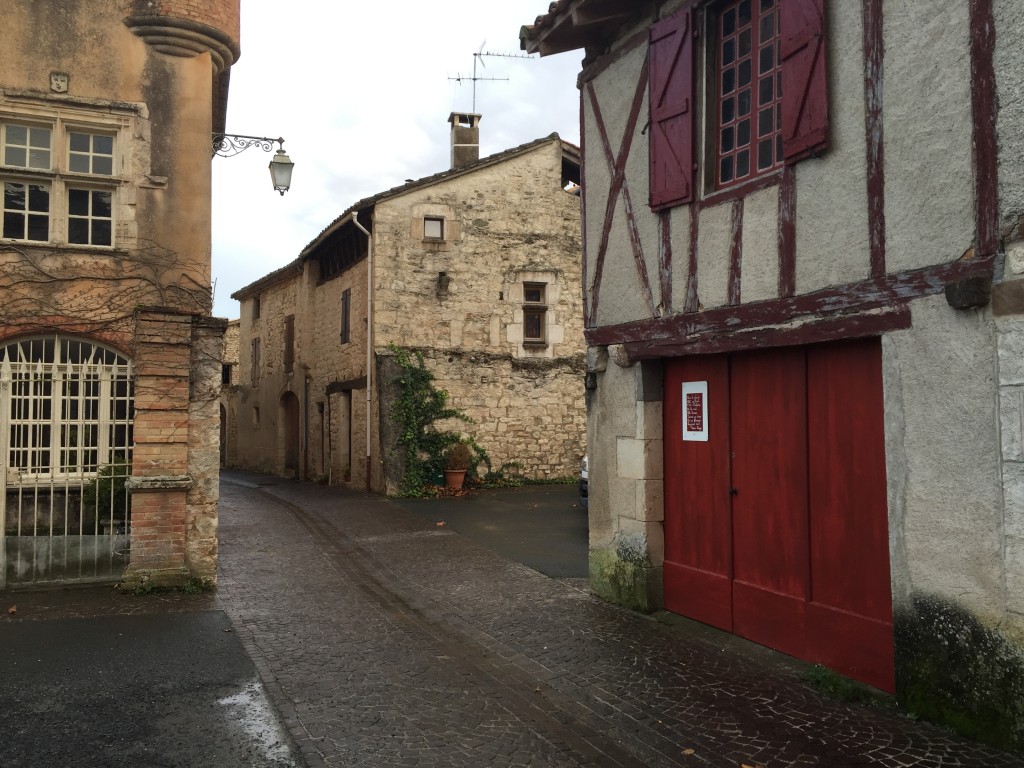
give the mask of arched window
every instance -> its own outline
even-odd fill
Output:
[[[118,464],[131,465],[133,390],[131,362],[113,350],[87,340],[54,336],[23,339],[0,346],[0,444],[7,472],[7,485],[37,485],[45,483],[65,483],[92,478],[102,467]]]

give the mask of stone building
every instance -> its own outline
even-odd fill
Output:
[[[211,135],[224,129],[229,67],[238,56],[239,0],[213,0],[200,4],[184,0],[0,0],[4,54],[0,63],[0,186],[4,190],[0,242],[0,521],[0,586],[102,579],[167,582],[216,577],[218,469],[217,404],[223,322],[211,319],[210,235]]]
[[[453,406],[469,415],[475,423],[459,426],[489,451],[494,468],[515,461],[529,477],[575,476],[584,447],[583,352],[579,249],[578,149],[554,135],[478,160],[479,114],[451,115],[452,168],[354,203],[287,265],[233,294],[241,302],[240,385],[237,389],[238,466],[394,493],[403,468],[396,460],[388,406],[394,390],[391,345],[420,352]]]
[[[220,466],[232,466],[237,464],[237,424],[234,410],[237,404],[234,394],[239,384],[239,363],[240,319],[228,321],[223,339],[221,377],[220,416]]]
[[[520,34],[524,49],[543,54],[586,48],[580,80],[583,126],[585,323],[588,351],[591,577],[595,589],[610,598],[652,609],[661,606],[898,693],[921,714],[949,717],[998,744],[1024,746],[1024,459],[1021,396],[1024,386],[1024,92],[1023,17],[1012,1],[747,0],[650,2],[559,0]]]

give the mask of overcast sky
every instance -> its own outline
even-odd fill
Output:
[[[449,169],[449,113],[473,110],[473,53],[519,54],[518,29],[548,10],[549,0],[397,0],[380,4],[339,0],[242,0],[242,57],[232,69],[227,132],[285,138],[284,148],[295,164],[291,190],[282,197],[273,191],[267,166],[272,155],[254,147],[233,158],[213,159],[213,277],[215,281],[214,316],[238,318],[238,304],[230,294],[294,259],[304,246],[354,202],[399,184]],[[476,76],[509,79],[476,82],[476,111],[481,114],[481,157],[557,132],[564,140],[579,144],[579,95],[575,87],[582,51],[542,58],[481,57]]]

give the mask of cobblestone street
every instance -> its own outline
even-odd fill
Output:
[[[806,766],[1021,766],[1024,759],[970,743],[887,709],[845,705],[827,699],[800,683],[798,666],[777,655],[683,621],[666,623],[623,610],[592,597],[578,579],[556,580],[509,561],[457,533],[382,498],[229,471],[222,478],[219,606],[228,613],[308,766]]]

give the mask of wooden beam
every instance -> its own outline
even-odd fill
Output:
[[[914,299],[943,293],[946,285],[971,277],[991,274],[995,256],[976,258],[964,258],[950,263],[829,288],[803,295],[686,313],[654,320],[642,320],[585,330],[586,339],[589,346],[616,344],[641,345],[646,348],[679,346],[689,337],[742,334],[753,330],[802,322],[815,318],[825,319],[851,313],[863,313],[873,310],[905,304]]]
[[[640,342],[625,344],[627,358],[632,361],[648,359],[724,353],[784,346],[803,345],[874,336],[911,327],[911,315],[908,307],[901,305],[865,313],[854,313],[822,318],[809,318],[804,322],[793,326],[756,328],[730,333],[721,333],[685,338],[673,343],[649,344]]]

